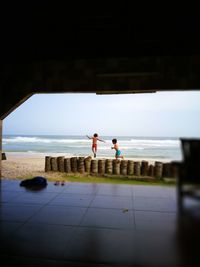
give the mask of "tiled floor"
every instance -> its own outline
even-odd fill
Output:
[[[54,183],[48,182],[48,186],[44,189],[39,191],[31,191],[19,186],[19,180],[1,180],[0,242],[1,266],[15,265],[30,266],[85,266],[181,266],[195,258],[194,251],[197,239],[200,243],[198,218],[192,219],[181,227],[177,217],[176,188],[174,187],[127,185],[72,183],[67,183],[63,186],[55,186]],[[192,201],[185,203],[189,207],[193,207]],[[182,222],[186,221],[186,217],[183,218]]]

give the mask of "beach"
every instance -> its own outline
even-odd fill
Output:
[[[29,153],[11,152],[7,152],[6,155],[7,159],[2,161],[2,177],[5,178],[15,179],[18,178],[25,178],[37,176],[41,176],[49,178],[57,178],[62,177],[63,174],[58,172],[50,172],[46,173],[45,170],[45,155],[44,153]],[[154,164],[155,160],[150,158],[146,159],[142,158],[131,158],[131,160],[140,161],[145,160],[149,162],[149,164]],[[46,155],[47,156],[64,156],[64,154],[60,153],[53,153],[55,154],[50,154]],[[158,159],[155,161],[165,162],[169,162],[168,158],[164,160],[162,159]],[[124,158],[127,160],[130,158]],[[97,157],[97,159],[101,159],[99,158]]]
[[[7,159],[2,161],[2,177],[5,178],[21,178],[27,176],[44,176],[44,167],[45,159],[42,157],[38,157],[37,155],[27,156],[23,154],[15,153],[17,154],[11,153],[13,154],[6,153],[6,155]]]
[[[58,178],[62,176],[62,174],[58,172],[46,173],[45,170],[45,156],[41,154],[11,153],[6,153],[6,157],[7,159],[2,161],[2,178],[12,179],[25,178],[31,178],[35,176],[42,176],[48,178]]]
[[[2,161],[2,177],[15,179],[16,178],[25,178],[37,176],[42,176],[48,178],[52,178],[56,179],[67,174],[59,172],[45,172],[45,157],[50,156],[54,157],[63,156],[66,158],[77,157],[84,157],[93,156],[91,149],[91,140],[84,136],[42,135],[4,135],[3,140],[2,149],[6,154],[7,159]],[[124,136],[118,138],[121,150],[125,159],[125,160],[142,161],[144,160],[149,162],[149,164],[153,164],[157,161],[162,162],[170,162],[174,160],[181,160],[180,145],[178,138],[148,137],[142,137]],[[106,143],[99,142],[98,145],[97,159],[115,159],[115,153],[111,148],[112,144],[110,140],[112,140],[112,136],[104,136],[103,139]]]

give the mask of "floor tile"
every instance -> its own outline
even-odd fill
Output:
[[[91,202],[94,197],[93,195],[81,194],[72,194],[62,193],[57,196],[51,201],[47,204],[52,205],[58,205],[71,206],[88,207],[90,207],[89,206]]]
[[[24,225],[16,232],[11,236],[13,237],[6,241],[6,245],[2,249],[5,254],[8,253],[15,255],[25,255],[30,257],[47,258],[51,259],[53,258],[57,258],[61,257],[65,248],[67,244],[73,236],[73,227],[65,226],[50,225],[38,224],[28,224],[30,223]]]
[[[176,230],[177,221],[177,217],[175,213],[165,212],[144,211],[134,211],[134,215],[136,227],[137,230],[141,230],[156,231],[154,230],[161,231],[174,231],[175,228]]]
[[[109,184],[101,184],[100,183],[99,188],[97,192],[97,195],[102,195],[119,196],[132,196],[132,186],[125,185]]]
[[[72,183],[70,184],[66,187],[65,187],[63,192],[69,193],[86,194],[92,194],[92,195],[96,194],[96,193],[98,189],[99,185],[94,183],[95,184],[89,183],[91,184],[85,183],[80,184]]]
[[[55,182],[48,182],[48,184],[46,188],[48,192],[55,192],[53,193],[57,192],[60,193],[64,191],[65,189],[69,184],[70,183],[65,182],[65,184],[66,185],[62,186],[61,183],[59,185],[55,185]]]
[[[9,236],[14,233],[22,224],[23,223],[17,222],[12,222],[4,221],[0,221],[0,244],[3,239],[7,239],[11,237]]]
[[[79,228],[75,236],[72,241],[68,245],[65,252],[64,257],[69,260],[85,261],[89,262],[110,263],[125,264],[134,262],[135,253],[134,232],[127,231],[121,230],[108,229],[88,228]]]
[[[165,232],[157,230],[155,231],[148,231],[139,230],[141,231],[136,231],[135,238],[135,243],[137,244],[135,254],[136,255],[135,260],[138,266],[162,266],[169,267],[167,266],[174,267],[179,266],[180,261],[178,249],[174,233]]]
[[[82,219],[82,218],[86,211],[86,208],[78,207],[72,207],[58,206],[54,206],[50,205],[52,206],[46,206],[39,211],[35,216],[30,219],[30,222],[35,223],[51,224],[66,225],[79,225]]]
[[[135,196],[137,197],[133,197],[133,205],[135,210],[143,210],[152,211],[171,212],[176,212],[177,210],[177,205],[176,201],[170,198],[152,197],[143,197]]]
[[[29,219],[41,209],[41,205],[32,205],[14,204],[9,204],[5,203],[5,204],[1,206],[0,221],[4,221],[21,222],[25,222]]]
[[[152,197],[167,197],[167,198],[169,197],[168,193],[165,189],[165,187],[157,186],[144,186],[136,185],[138,186],[133,186],[133,196],[137,196]]]
[[[31,191],[30,193],[29,191],[25,194],[26,193],[21,194],[13,199],[10,200],[10,202],[18,203],[29,204],[47,204],[48,202],[56,197],[58,193],[48,192],[37,192],[39,191],[33,192]]]
[[[9,202],[13,200],[17,197],[21,195],[22,194],[24,194],[20,191],[15,190],[17,191],[6,190],[6,189],[2,191],[0,195],[0,202]]]
[[[133,200],[131,196],[128,197],[124,196],[113,196],[101,195],[97,195],[93,200],[90,206],[91,207],[96,208],[94,207],[101,208],[107,208],[124,209],[133,209]]]
[[[82,226],[86,226],[99,227],[108,228],[129,229],[134,227],[134,221],[133,214],[132,210],[130,210],[124,211],[123,209],[119,210],[115,209],[109,209],[93,208],[89,208],[82,222],[81,223]]]

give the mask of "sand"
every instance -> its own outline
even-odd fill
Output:
[[[9,178],[13,179],[20,178],[31,178],[35,176],[42,176],[48,178],[58,178],[62,177],[63,174],[58,172],[46,173],[45,170],[45,155],[41,154],[37,154],[17,153],[6,153],[6,155],[7,159],[2,161],[2,178]]]
[[[45,167],[45,155],[43,154],[37,154],[17,153],[6,153],[6,155],[7,159],[2,161],[2,177],[5,178],[26,178],[36,176],[41,176],[51,178],[62,176],[63,174],[58,172],[50,173],[47,174],[44,169]],[[154,164],[154,159],[148,159],[149,164]],[[141,161],[146,159],[138,159],[138,158],[134,160],[137,161]],[[158,161],[165,162],[170,162],[166,160],[165,161],[161,160],[156,160]],[[50,156],[54,156],[56,155],[52,155]]]
[[[34,156],[34,154],[32,157],[28,157],[21,155],[22,156],[16,155],[10,155],[6,154],[7,158],[7,159],[2,161],[2,177],[5,178],[16,178],[32,176],[44,176],[44,166],[45,162],[44,158]]]

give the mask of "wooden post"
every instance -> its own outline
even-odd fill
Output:
[[[120,174],[120,160],[116,159],[114,160],[113,161],[113,174],[118,175]]]
[[[141,166],[141,175],[143,176],[147,176],[148,174],[148,161],[142,161]]]
[[[64,156],[61,156],[57,157],[58,171],[60,172],[64,172],[65,171],[64,168]]]
[[[108,174],[112,174],[113,172],[113,160],[111,159],[106,159],[106,173]]]
[[[136,162],[135,160],[134,165],[134,175],[136,176],[140,176],[141,173],[140,162]]]
[[[85,171],[88,173],[90,173],[91,169],[91,162],[92,158],[90,156],[86,158],[85,159]]]
[[[96,174],[98,173],[98,160],[91,160],[91,173]]]
[[[68,173],[72,172],[71,171],[71,162],[70,158],[65,158],[64,161],[65,172]]]
[[[57,157],[51,157],[50,162],[51,160],[51,170],[54,171],[58,171]]]
[[[80,173],[84,173],[85,171],[84,157],[79,157],[78,160],[78,172]]]
[[[154,175],[156,179],[161,179],[162,178],[162,174],[163,166],[162,162],[155,161],[157,162],[155,162]]]
[[[77,157],[72,157],[71,160],[71,171],[73,172],[77,172]]]
[[[98,159],[98,173],[102,175],[105,174],[105,160],[104,159],[100,159],[99,161]]]
[[[127,171],[128,161],[126,160],[121,160],[120,171],[121,174],[123,175],[127,175]]]
[[[128,160],[127,174],[129,175],[133,175],[134,173],[134,161],[132,160]]]
[[[154,167],[151,163],[149,166],[148,172],[148,176],[153,177],[154,177]]]
[[[51,156],[46,156],[45,159],[45,172],[51,171]]]

